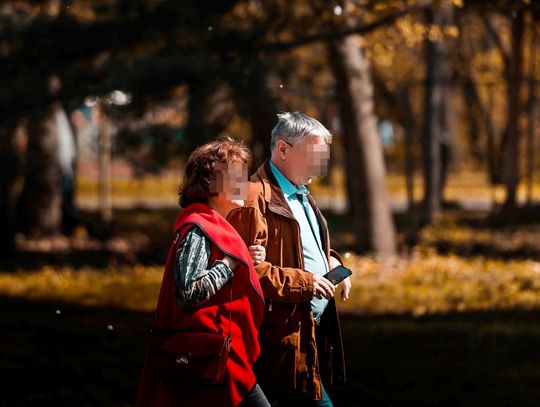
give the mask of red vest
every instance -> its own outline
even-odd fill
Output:
[[[222,216],[205,204],[191,204],[177,216],[173,231],[179,234],[171,246],[166,264],[155,316],[154,327],[158,329],[166,328],[182,330],[226,333],[230,330],[232,345],[224,384],[216,387],[205,386],[199,388],[192,386],[183,386],[181,382],[176,386],[166,385],[142,374],[136,401],[136,407],[179,406],[191,407],[200,406],[237,406],[256,382],[252,367],[259,354],[258,331],[264,312],[264,301],[259,281],[246,246],[236,231]],[[239,260],[234,272],[234,277],[212,297],[195,309],[183,310],[176,304],[174,294],[174,263],[177,250],[183,237],[194,225],[198,225],[212,242],[210,267],[216,259],[222,259],[225,253]],[[233,315],[229,325],[229,307]]]

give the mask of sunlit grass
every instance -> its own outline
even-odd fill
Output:
[[[153,198],[165,199],[173,204],[177,201],[177,194],[181,179],[181,174],[155,175],[147,175],[139,178],[119,179],[112,178],[112,196],[116,198]],[[491,186],[485,172],[466,170],[461,170],[450,173],[444,193],[445,200],[456,201],[466,198],[489,200],[493,199],[497,202],[503,202],[505,195],[505,190],[503,185]],[[317,178],[309,187],[315,196],[332,196],[341,198],[345,197],[345,178],[342,170],[337,168],[330,175],[330,181],[327,185]],[[387,186],[390,197],[394,199],[405,199],[407,195],[406,186],[406,180],[404,174],[392,173],[387,174]],[[99,193],[99,186],[97,178],[79,177],[76,182],[76,189],[77,199],[96,198]],[[415,201],[423,198],[423,181],[421,173],[416,173],[413,180]],[[518,189],[518,199],[522,201],[526,200],[526,186],[523,182]],[[532,190],[533,196],[540,197],[540,182],[534,182]]]
[[[162,267],[125,267],[119,270],[100,270],[91,268],[76,270],[65,268],[55,268],[47,266],[33,272],[22,271],[13,273],[0,273],[0,294],[8,296],[36,300],[45,300],[65,302],[84,305],[108,306],[136,310],[153,310],[156,303],[163,272]]]
[[[122,197],[147,197],[170,198],[177,201],[177,194],[181,179],[180,175],[147,175],[142,177],[126,178],[118,179],[112,178],[111,191],[113,196]],[[99,193],[99,184],[97,179],[83,177],[79,177],[76,182],[76,192],[78,198],[97,197]]]
[[[407,313],[419,316],[426,314],[483,310],[528,309],[540,307],[540,264],[533,261],[497,261],[480,257],[464,259],[454,255],[443,256],[430,252],[418,252],[410,259],[397,259],[390,263],[378,263],[371,258],[347,254],[347,265],[354,271],[352,296],[348,302],[337,301],[343,311],[365,314]],[[0,274],[0,294],[14,297],[67,302],[84,305],[95,305],[149,311],[154,309],[162,276],[162,268],[137,266],[105,271],[90,268],[78,270],[63,268],[46,267],[34,272],[19,272],[8,274]]]
[[[368,257],[349,256],[346,264],[355,271],[351,299],[341,306],[346,310],[364,314],[409,313],[418,316],[426,314],[488,310],[528,309],[540,307],[540,263],[528,260],[518,261],[500,261],[478,257],[466,259],[454,255],[442,256],[429,251],[424,253],[418,253],[409,260],[399,259],[387,264],[381,264]]]

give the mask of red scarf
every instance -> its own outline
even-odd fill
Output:
[[[165,269],[157,306],[154,327],[160,329],[164,328],[191,331],[229,332],[232,339],[232,347],[227,367],[225,382],[222,386],[197,388],[184,386],[180,383],[176,386],[167,386],[142,374],[136,402],[136,407],[171,406],[237,406],[256,382],[252,367],[259,354],[258,331],[264,312],[264,301],[259,281],[246,246],[238,233],[221,215],[207,205],[198,203],[190,205],[181,212],[175,222],[174,228],[175,238],[170,250]],[[176,304],[174,294],[174,263],[177,251],[183,236],[195,225],[201,228],[212,243],[211,259],[208,266],[211,267],[216,259],[222,259],[225,254],[238,260],[238,264],[233,271],[234,277],[211,298],[194,309],[186,310],[182,309]],[[233,315],[229,325],[229,308]],[[232,302],[230,296],[232,283]]]

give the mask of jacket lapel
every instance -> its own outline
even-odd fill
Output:
[[[277,180],[274,175],[270,167],[269,160],[266,160],[264,164],[260,166],[252,178],[262,181],[265,199],[269,209],[273,212],[291,219],[295,219],[288,203],[286,200]],[[316,204],[312,196],[308,194],[308,200],[316,215],[319,225],[319,230],[324,251],[328,252],[329,244],[327,223],[325,219]]]
[[[253,178],[257,178],[262,181],[264,190],[265,201],[267,202],[269,210],[275,213],[279,214],[288,218],[295,219],[293,214],[276,179],[271,170],[268,159],[257,171]]]

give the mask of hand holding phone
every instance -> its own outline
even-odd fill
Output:
[[[339,265],[333,269],[329,272],[323,276],[335,285],[337,285],[346,278],[352,275],[352,271],[342,265]]]

